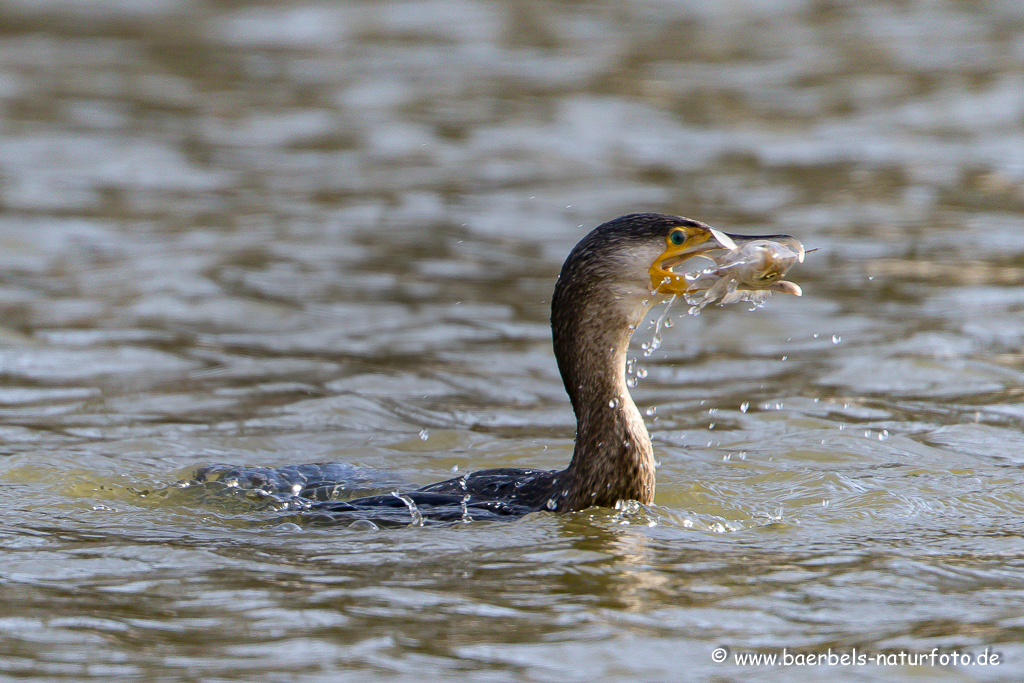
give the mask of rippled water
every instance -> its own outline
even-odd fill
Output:
[[[1024,406],[1024,6],[1015,0],[959,1],[537,2],[462,0],[360,3],[12,0],[0,12],[0,547],[0,677],[46,680],[452,680],[525,681],[1020,680],[1024,666]],[[173,485],[214,461],[265,466],[334,461],[382,469],[419,484],[495,465],[565,466],[575,427],[550,350],[547,301],[562,258],[591,226],[636,209],[684,213],[734,233],[789,232],[817,251],[791,273],[806,296],[774,299],[762,311],[710,307],[696,318],[677,305],[660,350],[644,358],[637,335],[638,403],[646,411],[660,466],[654,506],[529,517],[513,522],[398,529],[296,528],[242,496],[223,499]],[[735,652],[999,652],[1000,666],[753,667],[711,661],[718,645]]]

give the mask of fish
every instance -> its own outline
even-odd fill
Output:
[[[686,273],[684,277],[690,285],[685,296],[687,303],[691,305],[690,313],[696,315],[706,306],[713,303],[722,306],[742,301],[751,302],[756,307],[762,306],[774,291],[801,297],[802,291],[800,285],[782,279],[794,265],[803,262],[806,253],[802,244],[791,236],[751,241],[739,246],[723,234],[716,237],[724,248],[701,256],[712,261],[713,265],[703,269]]]

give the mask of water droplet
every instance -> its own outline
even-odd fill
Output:
[[[708,430],[713,430],[715,426],[715,423],[713,422],[709,424]]]
[[[834,345],[838,345],[842,341],[842,337],[838,334],[834,334],[832,337],[832,342]]]
[[[419,432],[419,437],[421,441],[427,441],[429,437],[429,431],[425,428]]]
[[[784,355],[781,357],[781,361],[787,361],[788,359],[788,355]]]
[[[547,501],[546,506],[548,510],[554,511],[557,507],[557,502],[556,500],[552,498]]]
[[[818,339],[820,335],[819,333],[815,333],[812,335],[813,339]]]
[[[620,402],[618,397],[614,397],[616,398],[612,398],[609,402],[609,408],[614,409],[618,407]]]
[[[653,406],[646,409],[645,414],[649,417],[653,416],[655,415],[657,411],[657,406]]]
[[[354,530],[379,530],[379,528],[376,524],[369,520],[356,520],[351,523],[348,528]]]
[[[636,377],[639,379],[643,379],[648,376],[648,372],[646,368],[641,367],[636,369]]]
[[[459,466],[456,464],[452,466],[450,471],[453,473],[457,472],[459,470]]]
[[[626,383],[629,388],[634,388],[637,386],[638,382],[637,378],[634,377],[627,379]]]
[[[649,357],[656,351],[660,348],[662,341],[659,335],[655,335],[651,342],[647,346],[644,350],[643,356]]]
[[[749,402],[745,402],[741,404],[740,409],[741,413],[745,413],[744,414],[748,412],[750,406]]]
[[[670,329],[674,327],[674,321],[670,319],[666,319],[664,322],[664,326],[666,329]]]

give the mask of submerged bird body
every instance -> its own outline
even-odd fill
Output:
[[[286,479],[264,486],[268,493],[299,493],[287,505],[314,512],[376,519],[381,508],[404,509],[439,520],[516,516],[539,510],[572,511],[594,506],[613,507],[624,501],[652,502],[655,489],[655,465],[652,446],[644,421],[627,388],[625,366],[630,338],[652,305],[662,297],[690,293],[692,284],[672,267],[694,256],[738,249],[737,245],[756,240],[781,240],[799,244],[794,238],[784,235],[761,237],[726,235],[697,221],[675,216],[648,213],[627,215],[605,223],[584,237],[567,256],[554,290],[551,319],[554,355],[577,420],[574,454],[567,468],[553,471],[509,468],[484,470],[411,490],[344,501],[324,499],[333,497],[324,481],[317,481],[314,495],[306,493],[308,480]],[[252,485],[251,469],[216,466],[198,471],[196,481],[232,481],[234,486]],[[784,271],[769,280],[774,288]]]

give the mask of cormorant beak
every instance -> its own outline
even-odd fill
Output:
[[[716,258],[710,255],[714,252],[734,252],[740,250],[743,246],[753,242],[773,242],[791,249],[797,256],[798,263],[804,261],[805,250],[800,241],[789,235],[761,235],[757,236],[728,234],[710,227],[704,227],[691,233],[683,243],[678,245],[669,243],[667,249],[655,260],[650,269],[652,293],[681,295],[695,290],[683,273],[674,273],[674,268],[694,257],[703,256],[718,263]],[[801,291],[798,285],[777,279],[763,288],[799,296]]]

